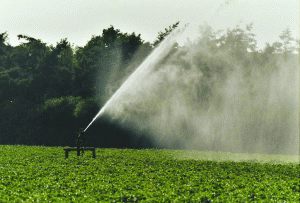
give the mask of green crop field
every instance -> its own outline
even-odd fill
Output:
[[[296,161],[300,158],[296,156],[241,155],[226,153],[152,149],[146,150],[118,149],[96,149],[96,159],[91,158],[91,152],[86,152],[83,157],[77,157],[75,152],[71,152],[68,159],[64,159],[64,152],[62,147],[21,146],[0,146],[0,202],[256,202],[298,202],[300,197],[299,186],[299,171],[300,167]]]

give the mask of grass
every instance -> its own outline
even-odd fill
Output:
[[[296,162],[299,157],[290,157],[290,161],[286,161],[287,157],[283,158],[280,156],[254,155],[254,158],[249,155],[240,155],[225,153],[172,150],[158,150],[154,149],[144,150],[120,149],[96,149],[96,159],[91,158],[91,152],[86,152],[83,157],[77,157],[75,152],[70,152],[69,159],[64,159],[63,147],[15,146],[0,146],[0,202],[256,202],[298,202],[300,197],[299,186],[299,175],[300,167]],[[240,156],[240,162],[233,162]],[[246,157],[250,161],[245,161]],[[262,160],[267,160],[265,164]]]

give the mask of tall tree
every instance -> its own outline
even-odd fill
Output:
[[[79,68],[77,73],[78,77],[78,84],[81,84],[80,90],[80,94],[89,97],[95,94],[96,88],[99,95],[105,95],[105,87],[111,77],[116,74],[121,76],[133,57],[134,57],[137,51],[143,44],[143,42],[140,36],[134,33],[130,34],[120,32],[120,30],[116,29],[112,26],[108,28],[103,30],[102,35],[97,36],[93,36],[86,46],[80,47],[76,50],[76,59],[78,62],[78,66]],[[97,84],[97,88],[94,86]]]

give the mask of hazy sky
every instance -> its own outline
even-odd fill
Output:
[[[299,38],[299,0],[74,0],[1,0],[0,7],[0,33],[7,31],[9,38],[9,44],[14,45],[20,44],[17,38],[17,34],[25,34],[35,38],[40,39],[44,42],[55,45],[61,38],[66,38],[75,45],[81,46],[85,45],[92,35],[101,35],[103,30],[112,25],[123,32],[141,34],[142,39],[146,41],[153,42],[157,36],[158,32],[163,30],[170,25],[180,21],[183,23],[188,23],[196,29],[205,21],[215,29],[223,29],[229,27],[233,27],[239,23],[242,27],[252,22],[254,23],[253,31],[257,36],[256,38],[260,44],[277,40],[282,31],[288,27],[292,30],[293,36]]]

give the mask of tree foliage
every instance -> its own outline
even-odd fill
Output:
[[[176,23],[172,25],[167,28],[166,27],[164,32],[159,32],[157,38],[153,43],[153,46],[157,46],[160,42],[164,40],[166,36],[168,36],[177,26],[178,28],[178,26],[180,22],[179,21],[177,22]]]

